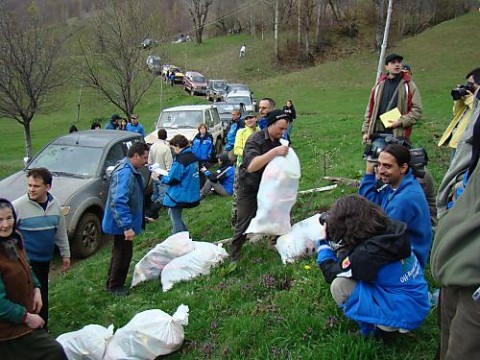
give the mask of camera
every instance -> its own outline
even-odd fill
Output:
[[[423,147],[413,148],[411,144],[407,139],[397,138],[390,134],[374,134],[373,141],[369,144],[367,144],[364,150],[363,157],[366,161],[377,162],[380,152],[389,144],[397,144],[406,147],[410,152],[411,159],[410,164],[413,168],[416,177],[423,178],[425,174],[425,167],[428,163],[428,155],[426,151]]]
[[[452,98],[456,101],[460,99],[467,94],[467,91],[470,91],[472,94],[474,91],[473,86],[474,85],[468,82],[466,84],[462,85],[459,86],[452,90],[451,93]]]

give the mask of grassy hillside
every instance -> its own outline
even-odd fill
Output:
[[[264,242],[246,246],[237,270],[230,273],[226,267],[214,269],[210,276],[176,286],[170,291],[162,294],[159,282],[150,282],[133,289],[127,298],[115,298],[104,292],[104,286],[110,254],[109,245],[87,260],[77,263],[69,273],[56,279],[51,283],[51,330],[54,335],[77,329],[89,323],[122,326],[137,312],[151,308],[159,308],[172,314],[182,302],[190,307],[190,319],[183,348],[168,359],[287,359],[431,359],[438,343],[435,314],[431,314],[424,325],[414,333],[402,336],[386,347],[379,341],[357,337],[355,325],[344,317],[331,298],[328,287],[316,266],[313,258],[288,266],[281,265],[278,255],[266,249]],[[273,66],[271,40],[253,42],[245,35],[207,40],[201,47],[192,43],[171,45],[160,50],[168,55],[169,62],[192,69],[204,70],[207,75],[249,83],[258,97],[271,96],[281,105],[287,99],[293,99],[300,118],[295,122],[292,139],[302,165],[301,190],[324,184],[320,178],[326,174],[352,177],[359,176],[363,169],[360,129],[368,95],[374,80],[377,63],[374,53],[362,53],[340,61],[328,62],[306,70],[289,73]],[[467,71],[479,65],[480,51],[476,45],[476,37],[464,35],[478,33],[480,14],[473,13],[442,24],[416,37],[402,41],[388,50],[404,54],[406,62],[412,65],[414,79],[421,91],[425,113],[419,124],[415,126],[413,138],[415,144],[427,146],[431,160],[430,168],[438,182],[444,172],[448,151],[438,150],[434,144],[451,117],[450,88],[462,81]],[[230,217],[231,201],[211,196],[197,208],[186,210],[184,218],[195,240],[216,241],[231,236]],[[36,150],[49,139],[66,131],[75,118],[80,87],[73,83],[58,98],[58,110],[47,116],[39,116],[34,122],[34,146]],[[163,88],[162,105],[160,101],[161,86],[158,81],[136,111],[147,128],[151,127],[161,107],[193,101],[179,88]],[[1,119],[3,151],[0,155],[1,175],[19,167],[23,155],[21,127]],[[344,187],[328,193],[300,196],[293,212],[293,223],[329,206],[336,197],[355,190]],[[152,247],[170,234],[171,225],[166,213],[162,211],[160,219],[135,241],[134,264]],[[107,117],[117,110],[83,88],[79,128],[87,128],[92,118],[99,116]],[[239,60],[237,52],[241,43],[247,43],[246,59]]]

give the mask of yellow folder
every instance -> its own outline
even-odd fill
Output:
[[[398,108],[397,107],[393,109],[380,115],[380,119],[385,127],[386,128],[388,128],[396,121],[402,116]]]

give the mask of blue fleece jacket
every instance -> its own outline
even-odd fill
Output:
[[[226,139],[225,150],[228,151],[233,150],[235,144],[235,140],[237,132],[240,127],[240,120],[237,122],[235,122],[231,124],[229,131],[227,134]]]
[[[395,191],[388,185],[378,192],[375,187],[376,181],[374,174],[365,174],[360,184],[359,194],[380,206],[389,218],[400,220],[407,224],[407,228],[412,248],[423,269],[427,262],[429,256],[432,240],[432,233],[429,208],[423,191],[420,185],[414,177],[410,168],[408,172],[404,177],[399,187]]]
[[[126,127],[127,132],[128,131],[135,132],[140,134],[144,137],[145,137],[144,126],[139,123],[136,124],[138,125],[134,125],[130,123],[128,123]]]

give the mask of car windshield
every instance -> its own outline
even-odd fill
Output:
[[[76,177],[95,177],[103,151],[101,148],[85,147],[67,145],[51,144],[40,153],[28,166],[29,169],[34,168],[44,167],[54,174]]]
[[[194,78],[193,76],[193,81],[199,83],[205,83],[206,81],[205,77],[201,76],[195,76]]]
[[[215,105],[217,108],[219,113],[223,114],[224,113],[230,113],[234,110],[235,106],[234,104],[224,104],[218,105],[220,104],[215,104]]]
[[[245,105],[251,105],[251,99],[248,97],[233,96],[228,98],[227,97],[227,102],[233,104],[238,104],[242,103]]]
[[[225,90],[227,86],[226,82],[214,82],[213,84],[213,88],[217,90]]]
[[[232,85],[228,86],[228,92],[237,91],[249,91],[249,90],[248,86],[244,85]]]
[[[190,111],[174,111],[162,112],[158,120],[156,128],[192,128],[196,129],[202,122],[202,110],[192,110]]]

